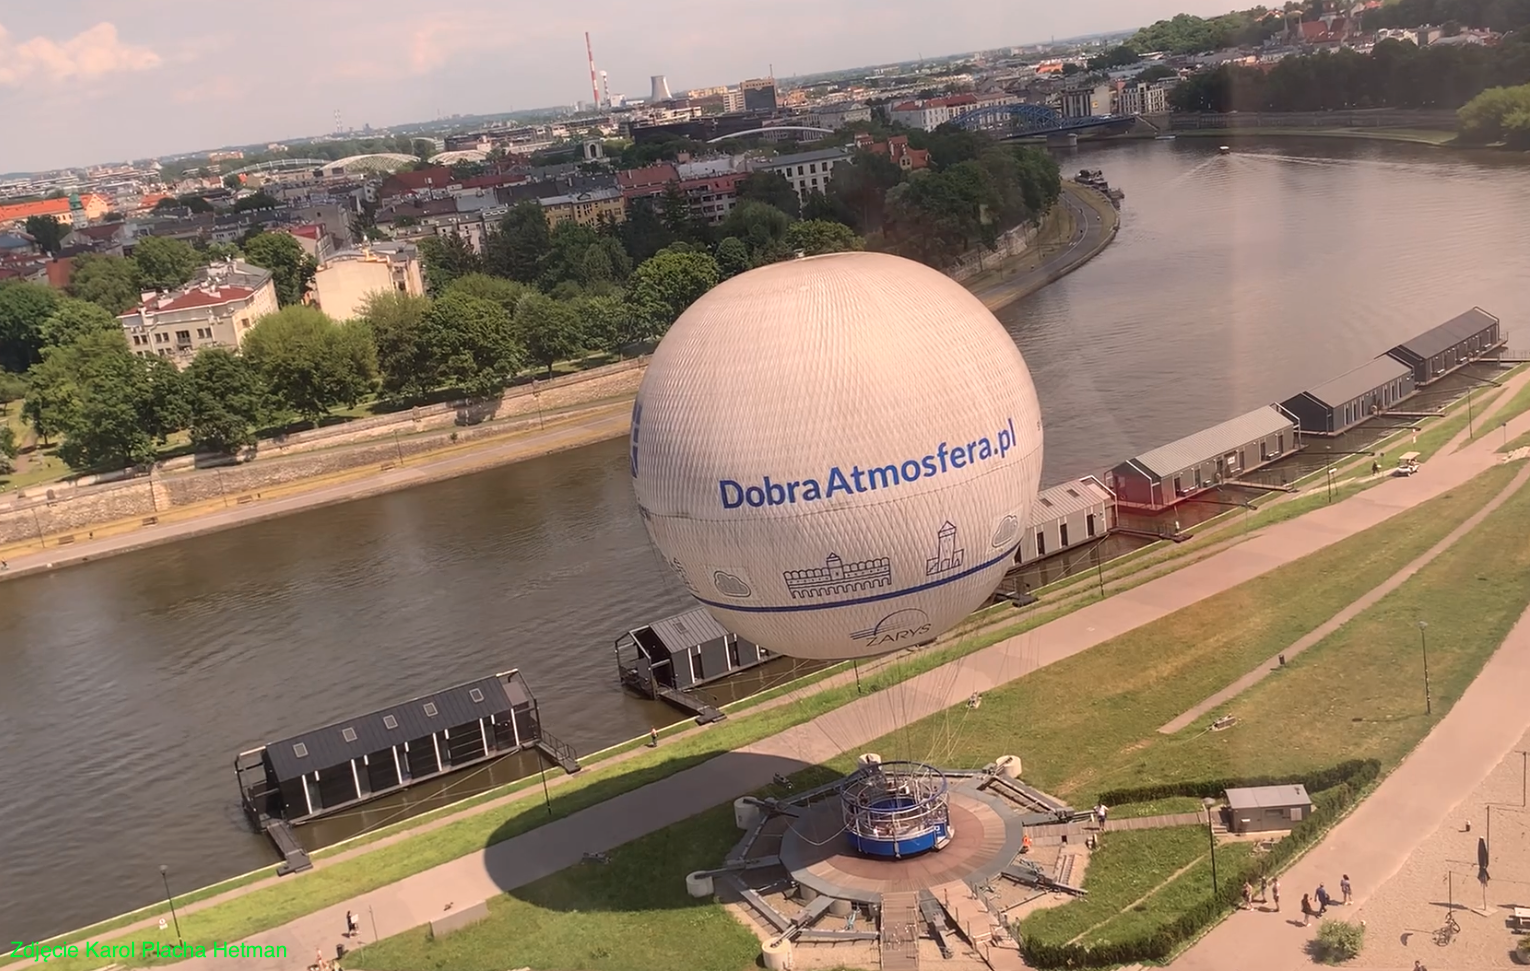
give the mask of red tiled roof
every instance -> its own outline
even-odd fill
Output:
[[[162,300],[148,309],[154,313],[212,307],[247,299],[255,292],[249,288],[230,285],[214,289],[195,288]],[[124,317],[133,316],[146,309],[142,306],[120,316]]]
[[[618,185],[624,190],[634,188],[654,186],[662,186],[679,179],[678,171],[674,165],[666,162],[637,169],[619,172],[617,176]]]
[[[442,188],[454,182],[450,169],[444,166],[435,166],[410,172],[396,172],[384,182],[382,189],[384,193],[389,194],[418,191],[422,189],[438,187]]]
[[[287,232],[294,236],[299,236],[310,239],[317,240],[321,238],[324,232],[323,226],[317,224],[306,224],[288,228]]]
[[[59,198],[17,203],[0,206],[0,223],[26,219],[35,216],[52,215],[56,217],[69,215],[70,205],[68,198]]]
[[[139,200],[138,209],[146,209],[151,208],[164,199],[171,198],[170,194],[162,193],[153,193],[144,196]]]

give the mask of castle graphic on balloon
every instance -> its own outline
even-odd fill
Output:
[[[777,654],[825,660],[868,656],[934,639],[986,601],[1011,563],[1040,483],[1042,418],[1029,372],[1013,340],[983,304],[961,285],[929,267],[891,255],[858,252],[797,259],[758,268],[724,282],[690,306],[663,337],[644,375],[634,408],[629,458],[636,498],[651,541],[678,574],[712,581],[688,588],[724,628]]]

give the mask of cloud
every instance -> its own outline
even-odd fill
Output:
[[[113,23],[102,22],[60,43],[41,35],[24,41],[15,40],[0,24],[0,86],[19,87],[34,78],[56,83],[81,80],[90,81],[112,74],[152,70],[162,64],[161,56],[148,48],[122,43]]]
[[[728,596],[742,599],[752,596],[752,591],[748,583],[739,577],[723,571],[719,570],[714,572],[713,577],[714,584],[721,593]]]

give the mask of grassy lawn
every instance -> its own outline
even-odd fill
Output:
[[[1479,436],[1488,430],[1481,420],[1488,408],[1501,395],[1500,391],[1492,390],[1480,393],[1473,390],[1470,410],[1466,407],[1465,398],[1457,405],[1452,405],[1452,410],[1447,416],[1424,425],[1416,444],[1409,444],[1405,450],[1420,452],[1420,461],[1426,460],[1462,431],[1466,430],[1470,419],[1474,430]]]
[[[1200,811],[1204,806],[1199,798],[1188,796],[1174,796],[1145,802],[1113,805],[1109,807],[1109,819],[1132,818],[1177,814]]]
[[[1089,895],[1057,907],[1036,911],[1017,925],[1021,934],[1050,942],[1063,943],[1082,936],[1092,938],[1091,931],[1114,918],[1124,910],[1168,881],[1174,874],[1209,852],[1206,835],[1202,827],[1176,827],[1165,829],[1107,833],[1091,856],[1083,885]]]
[[[1248,753],[1247,766],[1225,758],[1209,760],[1205,750],[1254,736],[1253,729],[1216,733],[1215,741],[1192,744],[1159,736],[1156,729],[1302,637],[1438,541],[1505,486],[1517,470],[1502,466],[1390,521],[1169,616],[986,693],[981,708],[967,713],[953,738],[939,715],[865,747],[889,757],[924,757],[936,750],[948,751],[947,764],[976,767],[1007,751],[1023,757],[1029,782],[1086,806],[1106,788],[1252,771],[1271,772],[1283,768],[1266,763],[1263,749]],[[1312,750],[1285,745],[1283,729],[1260,741],[1289,753],[1301,751],[1301,766],[1327,765],[1362,755],[1346,749],[1343,734],[1325,735]],[[1198,735],[1211,715],[1182,735]]]
[[[1481,426],[1485,432],[1497,432],[1500,425],[1520,416],[1530,409],[1530,384],[1527,384],[1512,398],[1496,411],[1489,414]]]
[[[432,940],[427,929],[417,929],[362,948],[351,955],[347,965],[377,971],[501,971],[508,967],[563,968],[593,971],[736,971],[753,965],[760,948],[757,939],[718,903],[690,898],[684,886],[685,873],[715,865],[740,836],[729,804],[625,845],[610,854],[610,865],[586,865],[566,870],[489,901],[490,918],[440,940]]]
[[[1530,432],[1526,432],[1506,442],[1496,450],[1500,452],[1511,452],[1523,447],[1530,446]]]
[[[1169,922],[1210,896],[1212,890],[1210,853],[1204,829],[1197,827],[1190,830],[1196,834],[1201,854],[1187,870],[1155,889],[1148,897],[1091,929],[1082,942],[1094,945],[1139,937]],[[1219,845],[1216,852],[1219,879],[1225,881],[1240,872],[1252,854],[1252,843],[1232,842]],[[1183,829],[1155,831],[1161,833],[1181,833]]]

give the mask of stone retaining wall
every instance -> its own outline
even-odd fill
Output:
[[[535,427],[541,422],[537,411],[555,420],[567,418],[568,411],[634,394],[648,363],[644,358],[512,389],[495,405],[446,404],[287,436],[285,440],[265,442],[240,459],[223,456],[186,457],[158,464],[152,474],[107,481],[64,483],[17,492],[0,505],[0,545],[31,541],[37,538],[82,533],[104,523],[155,516],[171,508],[226,498],[232,503],[270,488],[367,467],[388,465],[455,444],[468,443]]]

